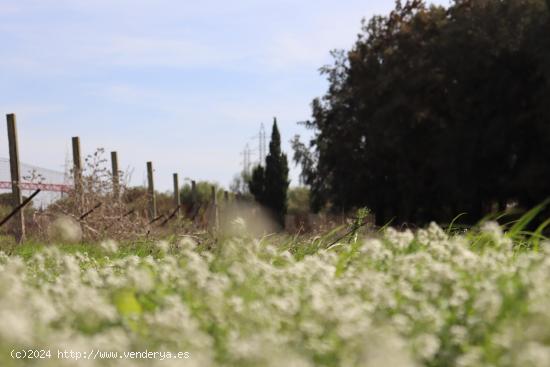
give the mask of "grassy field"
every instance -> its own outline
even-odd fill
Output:
[[[0,366],[116,365],[189,366],[485,366],[550,366],[550,244],[537,233],[526,234],[522,222],[504,232],[495,222],[488,222],[466,232],[453,234],[433,224],[415,232],[386,228],[375,232],[353,233],[331,246],[328,236],[311,238],[272,236],[255,239],[238,230],[243,223],[236,222],[236,235],[214,242],[201,243],[189,237],[154,243],[117,244],[109,241],[98,244],[46,246],[30,243],[5,249],[0,254]],[[99,350],[103,352],[154,351],[188,352],[187,358],[166,360],[136,358],[86,359]],[[28,349],[50,351],[51,358],[13,359],[10,352]],[[58,350],[80,352],[80,359],[58,359]]]

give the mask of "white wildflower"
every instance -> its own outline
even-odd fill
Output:
[[[169,242],[165,241],[162,240],[155,243],[156,248],[162,253],[166,253],[170,249],[170,245]]]
[[[186,236],[185,237],[181,239],[178,243],[178,247],[181,249],[186,250],[193,250],[197,247],[197,243],[192,237]]]
[[[144,292],[148,292],[154,288],[154,280],[152,279],[151,272],[147,269],[142,267],[133,268],[128,270],[127,277],[130,283],[133,287],[139,291]]]
[[[440,346],[440,342],[438,338],[431,334],[423,334],[416,337],[414,341],[415,351],[419,357],[425,360],[430,360],[438,351]]]
[[[61,216],[55,220],[51,223],[48,229],[48,235],[51,241],[58,241],[72,243],[79,242],[82,237],[82,231],[80,225],[76,220],[71,217],[67,216]]]
[[[104,241],[103,240],[100,244],[100,247],[106,252],[110,254],[113,254],[117,252],[118,250],[118,245],[116,241],[109,239]]]
[[[404,367],[411,367],[416,366],[414,360],[407,350],[405,342],[394,333],[386,330],[378,330],[370,335],[363,350],[361,361],[359,365],[364,366],[381,366]]]
[[[33,320],[29,318],[31,315],[24,314],[24,308],[17,310],[7,310],[9,309],[0,310],[0,320],[3,320],[0,324],[0,340],[2,340],[4,344],[9,345],[14,343],[21,344],[27,344],[31,343],[33,334],[32,326]]]

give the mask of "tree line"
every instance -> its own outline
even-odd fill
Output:
[[[448,7],[429,5],[420,0],[404,1],[398,1],[390,14],[363,21],[361,32],[351,50],[333,51],[334,63],[321,69],[330,84],[326,94],[312,101],[312,119],[303,123],[314,131],[314,138],[306,144],[297,137],[293,140],[294,160],[302,166],[303,181],[310,186],[313,210],[345,211],[365,205],[375,212],[378,224],[393,219],[399,223],[423,223],[433,220],[447,222],[460,212],[468,213],[467,220],[473,223],[490,211],[501,210],[512,204],[527,208],[538,204],[550,195],[550,0],[455,0]]]

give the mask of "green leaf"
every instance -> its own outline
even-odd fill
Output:
[[[142,307],[135,296],[134,291],[130,290],[124,290],[114,295],[114,303],[118,311],[121,315],[126,317],[130,316],[139,315],[142,313]]]

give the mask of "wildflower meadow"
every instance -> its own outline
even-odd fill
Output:
[[[0,108],[6,116],[0,127],[0,267],[0,367],[550,367],[550,0],[210,1],[0,0]]]
[[[495,222],[489,221],[465,232],[445,230],[433,223],[424,229],[413,231],[390,228],[353,234],[329,246],[324,237],[305,238],[278,236],[252,238],[243,230],[209,245],[187,236],[153,243],[120,244],[109,240],[96,245],[22,245],[0,255],[0,366],[294,366],[396,366],[548,366],[550,362],[550,244],[536,236],[522,237],[517,229],[503,229]],[[91,358],[11,358],[13,350],[38,350],[91,352],[158,351],[186,352],[186,359]],[[243,227],[245,222],[237,220],[233,225]]]

